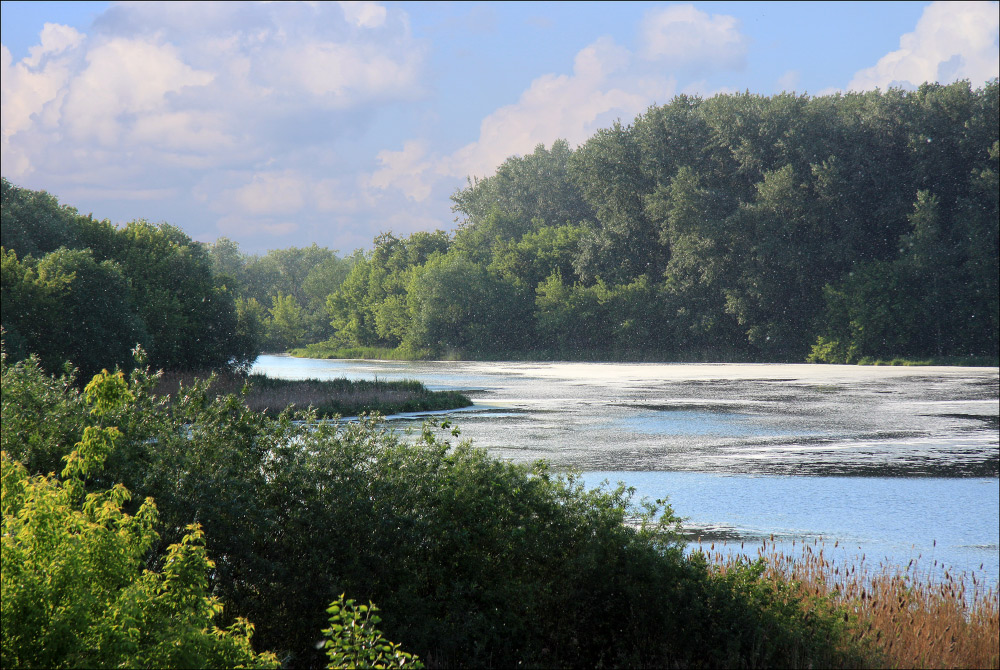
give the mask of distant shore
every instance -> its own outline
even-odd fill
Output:
[[[806,360],[753,360],[744,355],[727,352],[710,353],[702,352],[682,352],[669,355],[658,352],[646,352],[636,351],[612,353],[587,351],[570,353],[546,351],[514,352],[499,352],[495,355],[457,351],[435,352],[402,346],[394,348],[384,347],[339,347],[326,342],[320,342],[289,350],[288,355],[301,358],[348,360],[354,359],[377,360],[442,360],[550,362],[561,361],[661,363],[806,363]],[[863,358],[853,363],[834,363],[845,365],[883,366],[945,366],[968,367],[1000,367],[1000,358],[985,356],[957,355],[920,358],[897,357],[882,359]]]

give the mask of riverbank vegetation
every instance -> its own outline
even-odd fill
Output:
[[[243,375],[223,372],[214,374],[207,390],[212,398],[237,394],[251,410],[277,416],[291,407],[300,410],[313,410],[318,418],[351,417],[366,413],[379,413],[385,416],[405,412],[422,412],[458,409],[472,405],[468,397],[454,391],[432,391],[416,380],[387,381],[351,380],[343,378],[328,380],[309,379],[303,380],[272,379],[262,374]],[[199,378],[195,373],[172,373],[162,374],[152,392],[159,395],[183,393],[185,388],[194,388]]]
[[[934,561],[934,572],[928,571],[918,556],[905,567],[890,565],[869,566],[864,556],[848,558],[843,550],[816,542],[803,544],[794,555],[777,550],[765,541],[756,554],[766,578],[794,584],[799,596],[805,599],[825,599],[845,608],[856,615],[850,622],[851,637],[876,653],[872,657],[872,667],[907,668],[996,668],[1000,662],[1000,597],[997,585],[977,580],[975,575],[955,575]],[[731,569],[743,570],[744,560],[729,552],[725,546],[712,545],[705,550],[711,564],[723,574]]]
[[[563,141],[505,161],[491,177],[474,180],[452,197],[461,223],[453,234],[419,232],[404,238],[385,233],[361,256],[327,304],[335,332],[329,348],[372,346],[433,351],[436,356],[521,358],[526,351],[555,358],[623,360],[639,352],[643,359],[771,360],[840,363],[973,357],[996,364],[998,341],[998,219],[998,86],[995,80],[976,90],[966,83],[823,97],[738,94],[703,99],[681,96],[634,119],[599,131],[575,150]]]
[[[573,475],[552,472],[544,463],[517,465],[493,459],[470,444],[455,441],[456,428],[431,424],[406,440],[373,418],[349,423],[315,421],[315,413],[255,413],[240,396],[215,394],[201,381],[168,396],[154,392],[161,380],[140,364],[127,376],[101,373],[82,391],[71,377],[48,375],[33,357],[13,364],[2,357],[3,536],[3,665],[60,667],[129,663],[318,667],[380,649],[403,668],[416,656],[429,667],[596,666],[635,667],[893,667],[886,632],[867,635],[867,607],[894,606],[899,590],[872,593],[814,592],[799,572],[773,570],[768,561],[720,563],[707,553],[685,554],[676,519],[664,502],[636,501],[625,487],[586,490]],[[964,636],[996,635],[995,618],[980,626],[968,611]],[[956,656],[921,656],[925,668],[950,663]],[[377,603],[379,620],[352,601]]]

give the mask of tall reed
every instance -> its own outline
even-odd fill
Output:
[[[850,558],[837,542],[831,547],[819,542],[800,544],[790,554],[778,549],[772,539],[757,548],[756,557],[767,563],[766,578],[795,583],[806,604],[817,598],[827,598],[844,609],[852,637],[869,655],[867,662],[872,667],[899,668],[997,668],[1000,664],[1000,602],[997,585],[984,583],[977,574],[956,574],[934,561],[932,570],[923,569],[919,556],[904,567],[885,564],[871,565],[865,555]],[[701,548],[715,569],[724,572],[747,556],[729,550],[729,546],[712,544],[708,550]]]

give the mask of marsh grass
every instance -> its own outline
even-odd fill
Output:
[[[242,393],[246,386],[245,404],[252,410],[275,415],[290,406],[302,410],[313,407],[320,417],[355,416],[365,413],[379,413],[385,415],[406,412],[451,410],[472,405],[466,396],[453,391],[431,391],[419,382],[411,380],[393,381],[335,379],[331,380],[295,380],[273,379],[257,373],[246,376],[231,374],[216,374],[209,391],[214,396]],[[190,386],[197,379],[208,375],[195,373],[166,372],[160,380],[155,392],[160,395],[175,395],[182,386]]]
[[[818,542],[798,545],[791,556],[765,541],[755,556],[767,563],[766,578],[794,583],[806,602],[817,599],[828,599],[848,612],[850,635],[868,655],[866,666],[891,668],[997,668],[1000,663],[1000,601],[996,585],[985,584],[976,574],[955,574],[934,561],[931,570],[921,567],[921,558],[913,559],[905,568],[881,564],[872,567],[865,557],[850,559],[836,543],[832,548]],[[746,560],[723,545],[712,544],[708,550],[702,549],[713,568],[723,573]]]

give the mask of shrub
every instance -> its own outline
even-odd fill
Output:
[[[497,460],[466,442],[452,443],[458,429],[431,423],[411,439],[396,433],[375,417],[348,423],[316,421],[314,415],[284,413],[274,419],[248,409],[239,396],[214,397],[204,382],[182,387],[171,399],[150,394],[157,378],[138,368],[131,376],[109,375],[86,395],[64,392],[35,365],[3,363],[4,444],[17,447],[19,434],[7,434],[7,425],[28,427],[25,411],[61,411],[67,417],[64,429],[37,437],[51,459],[72,433],[90,439],[106,462],[86,484],[99,497],[113,481],[156,501],[159,535],[153,534],[153,517],[117,493],[115,517],[145,519],[148,560],[176,562],[171,552],[197,552],[183,572],[186,580],[215,557],[207,588],[227,604],[219,625],[245,641],[246,620],[256,622],[255,642],[297,667],[319,667],[327,662],[317,642],[331,602],[344,592],[380,605],[384,634],[434,666],[563,666],[850,665],[853,656],[837,625],[838,609],[814,606],[752,568],[716,575],[701,557],[685,557],[670,507],[663,502],[637,502],[625,486],[586,490],[574,475],[553,473],[546,464],[519,465]],[[178,638],[212,629],[192,626],[168,632]],[[210,606],[191,597],[204,618]],[[191,536],[191,524],[199,524],[205,535]]]
[[[68,458],[61,482],[52,475],[30,476],[24,466],[2,453],[3,522],[2,539],[2,662],[5,667],[279,667],[272,654],[254,654],[249,641],[254,627],[240,618],[223,631],[212,622],[223,611],[218,599],[208,595],[208,573],[215,565],[207,558],[202,531],[196,526],[187,527],[180,542],[169,547],[158,572],[143,569],[156,537],[157,511],[151,499],[142,503],[134,515],[122,511],[131,494],[122,486],[85,494],[83,478],[100,469],[119,434],[116,429],[90,425]],[[128,390],[120,376],[98,375],[87,389],[99,416],[111,405],[126,402]]]

